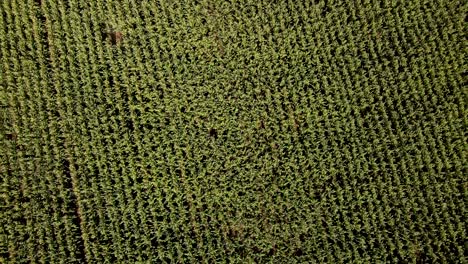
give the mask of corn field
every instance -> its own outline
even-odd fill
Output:
[[[459,0],[306,0],[302,1],[232,0],[95,0],[1,0],[0,5],[0,263],[467,263],[468,148],[467,75],[467,2]]]

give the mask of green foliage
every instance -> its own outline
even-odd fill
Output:
[[[467,144],[465,15],[468,6],[460,1],[217,1],[115,1],[8,0],[0,1],[0,262],[81,263],[332,263],[341,262],[463,263],[466,259]]]

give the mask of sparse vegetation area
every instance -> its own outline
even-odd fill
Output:
[[[2,0],[0,6],[0,263],[451,263],[466,263],[467,246],[467,151],[466,26],[467,2],[454,0],[336,1],[220,1],[154,1]]]

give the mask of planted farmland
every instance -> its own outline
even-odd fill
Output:
[[[427,1],[325,1],[153,1],[4,0],[0,2],[0,263],[348,263],[352,262],[465,263],[467,248],[467,162],[466,17],[468,5],[462,1],[450,0]]]

